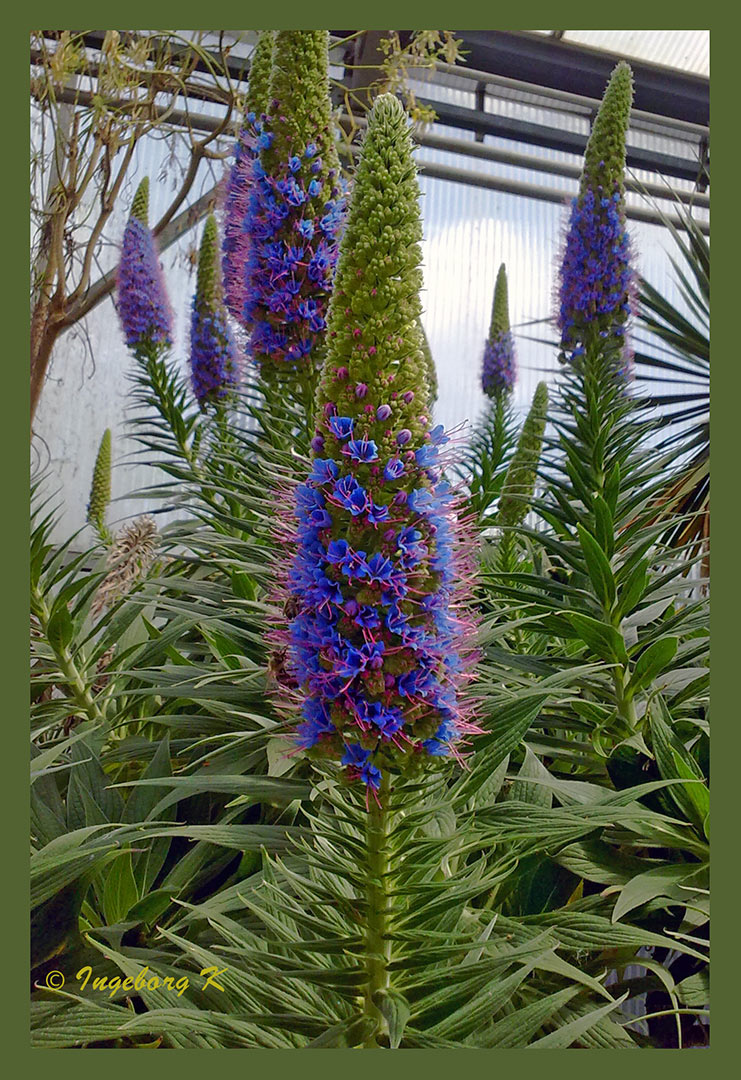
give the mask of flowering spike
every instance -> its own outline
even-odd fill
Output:
[[[249,246],[249,235],[246,229],[245,216],[256,154],[256,142],[263,116],[268,107],[270,74],[272,62],[274,32],[260,31],[250,66],[248,88],[246,97],[244,125],[235,143],[235,158],[228,177],[224,210],[223,245],[223,258],[222,262],[225,300],[228,309],[236,321],[248,329],[244,319],[245,277]]]
[[[493,400],[512,392],[516,379],[516,365],[514,343],[510,328],[508,308],[508,294],[505,264],[501,264],[496,280],[488,340],[485,343],[482,367],[482,387],[485,394]]]
[[[144,178],[137,189],[124,234],[117,278],[118,309],[127,345],[135,351],[157,352],[172,346],[172,315],[152,233],[148,226],[148,178]]]
[[[541,453],[549,399],[547,384],[541,381],[537,386],[529,412],[523,424],[516,448],[506,473],[499,502],[498,515],[498,525],[514,528],[524,522],[535,487],[537,469]]]
[[[467,633],[465,542],[452,494],[441,477],[447,436],[429,422],[426,373],[419,328],[421,271],[419,194],[408,122],[400,102],[384,94],[374,103],[361,151],[328,319],[329,345],[318,390],[313,470],[296,491],[296,553],[287,577],[288,607],[294,615],[285,635],[275,635],[287,649],[287,675],[303,699],[303,720],[297,731],[299,746],[344,765],[348,779],[360,779],[372,790],[379,788],[383,769],[411,770],[432,759],[458,753],[455,746],[462,734],[478,730],[466,718],[458,692],[474,654]]]
[[[101,539],[108,539],[110,535],[105,523],[105,516],[111,496],[111,429],[106,429],[103,434],[95,461],[90,494],[87,510],[87,522],[94,527]]]
[[[191,328],[191,372],[193,391],[200,406],[222,402],[237,384],[239,374],[235,346],[229,329],[223,304],[223,293],[220,273],[218,233],[215,217],[211,214],[205,223],[200,247],[196,289],[192,305]]]
[[[625,349],[625,326],[631,307],[632,281],[629,238],[626,226],[623,175],[625,163],[625,141],[632,99],[632,74],[629,66],[622,61],[614,69],[598,112],[586,150],[579,195],[573,200],[560,278],[558,326],[560,331],[562,359],[573,362],[596,347],[600,353],[615,353],[617,373],[627,375],[628,354]]]
[[[268,111],[255,141],[259,156],[254,163],[245,224],[248,235],[249,254],[245,272],[244,323],[251,326],[250,355],[264,374],[289,375],[314,371],[322,361],[326,324],[325,319],[344,211],[337,152],[331,128],[328,74],[328,31],[280,31],[275,36]]]

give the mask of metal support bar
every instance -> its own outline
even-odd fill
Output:
[[[482,113],[485,113],[486,95],[486,83],[481,81],[476,84],[475,93],[476,109]],[[478,143],[483,144],[484,140],[484,134],[481,132],[475,132],[475,141]]]
[[[463,41],[471,67],[508,77],[594,98],[600,100],[612,69],[623,56],[568,41],[561,41],[524,31],[463,31],[456,32]],[[637,59],[631,57],[630,62],[634,77],[634,105],[636,109],[705,126],[709,124],[709,80],[702,76]]]
[[[420,146],[482,160],[486,160],[510,166],[559,176],[570,179],[578,179],[582,171],[579,165],[553,161],[535,156],[507,150],[462,139],[458,139],[423,131],[415,134],[415,140]],[[659,184],[636,182],[627,177],[625,185],[627,191],[648,195],[655,198],[675,201],[705,209],[710,207],[710,198],[704,194],[670,189]],[[220,124],[219,118],[172,109],[167,114],[167,123],[196,131],[214,131]],[[87,105],[92,103],[93,93],[63,86],[58,92],[58,101]],[[362,131],[367,124],[363,117],[353,117],[353,124]],[[349,122],[347,118],[342,118],[343,127]],[[236,125],[229,134],[236,135]]]
[[[519,93],[530,94],[552,101],[573,106],[575,110],[589,117],[593,116],[600,104],[600,99],[589,97],[547,86],[510,78],[461,65],[453,65],[437,61],[434,66],[435,71],[458,78],[511,90]],[[709,135],[708,125],[698,124],[675,118],[633,108],[630,114],[631,125],[646,126],[653,130],[657,129],[670,130],[676,135],[695,140]],[[420,68],[420,72],[429,73],[430,67]]]
[[[471,158],[496,162],[501,164],[576,180],[581,177],[581,165],[554,161],[536,156],[503,149],[486,144],[482,145],[468,140],[436,135],[430,132],[415,134],[415,139],[420,146]],[[625,181],[626,191],[672,201],[677,201],[703,209],[710,208],[709,196],[694,191],[674,190],[667,185],[634,181],[627,177]]]
[[[589,136],[585,133],[572,132],[491,113],[485,113],[440,101],[418,98],[420,104],[435,109],[439,123],[483,134],[527,143],[582,156]],[[645,170],[696,182],[700,177],[701,163],[635,147],[628,147],[626,157],[629,167]]]
[[[508,180],[489,174],[419,160],[417,164],[420,172],[433,178],[494,190],[555,203],[565,204],[569,197],[568,193],[561,190],[519,181]],[[680,218],[670,215],[660,216],[654,212],[637,207],[626,207],[627,218],[652,224],[665,225],[667,221],[678,229],[683,229],[684,225]],[[709,235],[709,224],[697,221],[698,226],[705,235]]]

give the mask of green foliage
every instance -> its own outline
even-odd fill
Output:
[[[665,217],[664,223],[672,238],[674,253],[671,260],[684,310],[680,310],[643,278],[639,279],[638,325],[635,335],[638,346],[635,355],[637,377],[651,404],[663,412],[662,448],[680,451],[679,466],[669,468],[664,490],[659,497],[658,520],[665,516],[671,523],[666,539],[677,549],[687,548],[693,555],[701,551],[709,558],[710,511],[709,506],[709,478],[710,280],[710,244],[688,209],[678,202],[675,209],[683,227],[682,233]],[[682,388],[657,393],[653,383],[666,380],[682,382]],[[649,331],[649,339],[640,330]]]
[[[494,517],[496,503],[500,495],[509,462],[517,441],[516,417],[509,396],[499,394],[492,400],[488,400],[481,420],[474,429],[460,466],[456,470],[459,477],[467,483],[469,494],[469,503],[480,524],[491,523]]]

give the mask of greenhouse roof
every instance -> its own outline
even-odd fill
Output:
[[[550,30],[533,32],[560,40],[622,55],[629,59],[637,59],[706,77],[709,77],[709,57],[710,35],[708,30]]]

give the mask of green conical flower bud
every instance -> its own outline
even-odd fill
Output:
[[[613,71],[594,122],[585,153],[583,171],[579,194],[584,195],[588,189],[595,190],[601,185],[603,191],[610,195],[617,190],[622,194],[624,189],[625,146],[633,95],[632,72],[627,62],[620,62]]]
[[[218,234],[218,229],[215,217],[212,213],[207,219],[204,226],[199,252],[196,289],[200,304],[211,307],[221,302],[222,294],[220,270],[218,256],[219,249]]]
[[[253,113],[257,117],[266,112],[268,106],[273,55],[274,31],[270,30],[264,30],[259,32],[249,71],[248,88],[245,101],[245,110],[246,114]]]
[[[505,263],[501,263],[495,285],[489,334],[489,341],[508,332],[510,328],[508,305],[508,288]]]
[[[411,137],[403,107],[390,95],[381,95],[373,107],[374,124],[367,130],[353,188],[352,208],[343,240],[328,319],[329,351],[318,392],[319,422],[323,422],[322,410],[327,403],[335,404],[340,416],[364,415],[367,401],[391,407],[393,418],[377,424],[381,454],[393,453],[398,431],[407,430],[409,439],[416,445],[426,430],[427,420],[420,417],[428,402],[426,367],[420,327],[421,249],[422,230],[418,205],[419,191],[413,159]]]
[[[95,462],[87,513],[87,522],[94,527],[101,539],[106,541],[110,538],[110,534],[105,524],[105,516],[111,496],[111,429],[106,429],[102,437]]]
[[[511,529],[521,525],[525,518],[534,492],[548,410],[548,390],[545,382],[540,382],[536,389],[530,409],[521,431],[516,449],[506,473],[499,504],[497,521],[498,525]],[[506,561],[513,549],[514,537],[512,533],[504,533],[501,542],[502,561]]]
[[[268,111],[271,116],[272,144],[260,154],[263,167],[270,174],[290,159],[293,154],[303,155],[307,144],[315,144],[324,166],[320,175],[325,176],[327,170],[338,169],[339,161],[335,142],[332,136],[328,72],[328,55],[329,35],[327,30],[280,30],[275,33],[272,70],[270,78]]]
[[[138,185],[131,205],[130,215],[140,221],[143,225],[148,226],[149,196],[149,177],[145,176]]]

